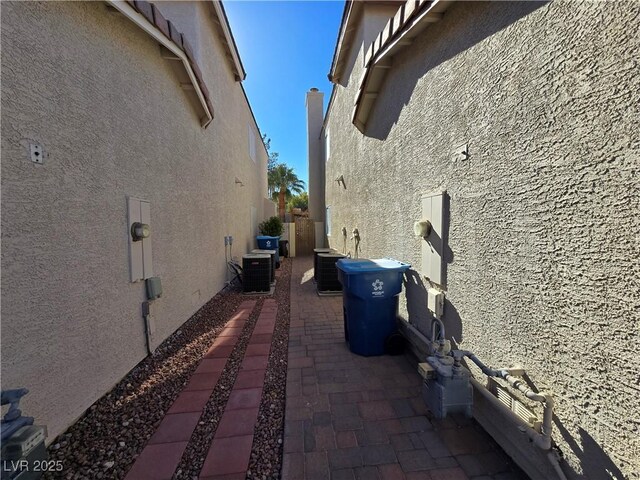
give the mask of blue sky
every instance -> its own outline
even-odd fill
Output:
[[[281,161],[294,168],[296,174],[308,184],[305,94],[312,86],[325,93],[325,111],[332,87],[327,77],[330,67],[344,5],[344,1],[251,1],[225,0],[224,6],[247,76],[243,83],[261,131],[271,137],[271,150],[279,153]]]

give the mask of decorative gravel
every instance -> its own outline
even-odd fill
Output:
[[[274,295],[278,306],[277,316],[266,374],[264,388],[256,426],[254,430],[254,440],[249,467],[247,474],[247,479],[279,479],[283,454],[284,424],[289,331],[290,319],[290,293],[291,261],[286,261],[281,265],[282,273],[279,281],[283,288],[277,289]]]
[[[153,355],[144,359],[119,382],[112,390],[101,398],[71,427],[52,442],[48,449],[49,460],[60,460],[64,467],[62,472],[47,472],[45,479],[120,479],[124,477],[170,407],[187,383],[203,356],[242,301],[252,298],[242,295],[239,290],[230,288],[216,295],[156,349]],[[251,457],[249,478],[278,478],[281,466],[289,315],[289,287],[291,268],[291,259],[283,259],[274,296],[278,306],[277,320]],[[198,475],[233,385],[259,310],[265,297],[253,297],[259,302],[248,320],[186,450],[174,478],[191,480]]]

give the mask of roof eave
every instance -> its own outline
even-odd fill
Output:
[[[355,27],[352,24],[357,16],[357,10],[361,2],[353,0],[346,0],[338,36],[338,40],[335,48],[330,71],[328,75],[329,80],[333,83],[338,83],[342,74],[342,66],[351,46],[349,35]]]
[[[237,81],[243,81],[246,77],[246,70],[245,72],[228,20],[224,7],[220,0],[211,0],[215,13],[219,20],[221,29],[224,36],[234,71]]]
[[[427,25],[439,21],[448,7],[453,1],[449,0],[435,0],[431,1],[423,0],[409,0],[399,8],[395,16],[390,19],[371,45],[365,55],[365,68],[356,97],[352,118],[352,122],[360,132],[365,133],[368,118],[388,71],[391,67],[394,56],[411,44],[413,40]]]
[[[162,33],[152,21],[133,7],[130,2],[111,0],[104,0],[107,4],[114,8],[156,40],[161,45],[168,50],[178,59],[182,62],[183,66],[204,114],[201,118],[201,125],[204,129],[210,124],[214,117],[214,112],[210,101],[203,91],[204,86],[200,85],[200,81],[190,60],[184,50],[180,48],[177,44]]]

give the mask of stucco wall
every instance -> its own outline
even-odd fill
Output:
[[[158,44],[123,16],[110,11],[102,2],[2,2],[2,388],[28,387],[31,391],[21,409],[48,426],[50,439],[56,436],[146,355],[144,327],[140,312],[144,296],[144,283],[129,283],[128,234],[126,195],[150,200],[154,273],[162,279],[164,295],[152,304],[156,343],[162,341],[225,285],[224,235],[233,234],[235,255],[253,248],[250,222],[252,205],[261,221],[266,193],[266,153],[258,140],[258,160],[254,163],[248,155],[247,125],[255,125],[240,85],[235,82],[218,38],[211,34],[197,48],[207,63],[202,68],[217,115],[207,130],[201,129],[196,109],[183,91],[169,61],[162,59]],[[47,156],[42,166],[29,161],[29,143],[41,143]],[[208,15],[200,19],[202,29],[211,28]],[[234,184],[235,176],[242,180],[244,188]],[[184,31],[193,46],[197,42]]]
[[[640,470],[640,389],[638,352],[640,227],[639,143],[637,134],[639,81],[636,57],[639,45],[636,28],[640,4],[624,2],[484,3],[476,2],[453,4],[440,22],[429,27],[395,60],[371,113],[366,136],[357,131],[350,121],[362,67],[357,61],[347,88],[339,86],[326,122],[331,134],[331,157],[327,165],[326,204],[332,208],[332,232],[359,227],[363,258],[390,256],[421,266],[421,239],[414,238],[412,224],[421,217],[420,196],[428,192],[448,191],[445,325],[465,346],[493,366],[523,365],[538,388],[554,390],[557,400],[554,436],[575,475],[585,478],[638,477]],[[471,159],[454,160],[453,148],[468,141]],[[418,312],[410,319],[425,330],[425,316]],[[344,174],[347,190],[328,180]],[[331,246],[342,249],[342,238],[332,237]],[[405,297],[400,312],[408,318]]]

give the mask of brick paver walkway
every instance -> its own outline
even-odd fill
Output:
[[[245,478],[250,459],[254,430],[257,420],[273,333],[276,320],[277,307],[274,299],[267,299],[264,303],[245,352],[245,357],[214,438],[204,463],[200,476],[200,480],[241,480]]]
[[[256,300],[247,300],[240,305],[235,315],[226,323],[225,328],[216,339],[209,350],[205,354],[186,387],[170,408],[157,429],[129,471],[125,480],[147,480],[170,479],[173,475],[210,397],[245,324],[256,304]]]
[[[401,479],[450,480],[471,478],[475,480],[526,478],[514,468],[506,455],[473,420],[462,419],[441,421],[431,420],[421,396],[421,379],[417,371],[417,363],[406,356],[362,357],[351,353],[344,341],[342,297],[318,297],[313,282],[313,258],[294,258],[291,282],[291,321],[289,347],[284,449],[282,478],[286,480],[341,479]]]
[[[173,404],[126,476],[126,480],[156,480],[172,478],[213,391],[237,342],[245,324],[256,304],[256,300],[248,300],[243,302],[206,353],[183,391]],[[254,432],[260,404],[277,312],[275,299],[266,299],[263,303],[232,390],[199,476],[203,480],[241,480],[245,478],[250,459]]]

